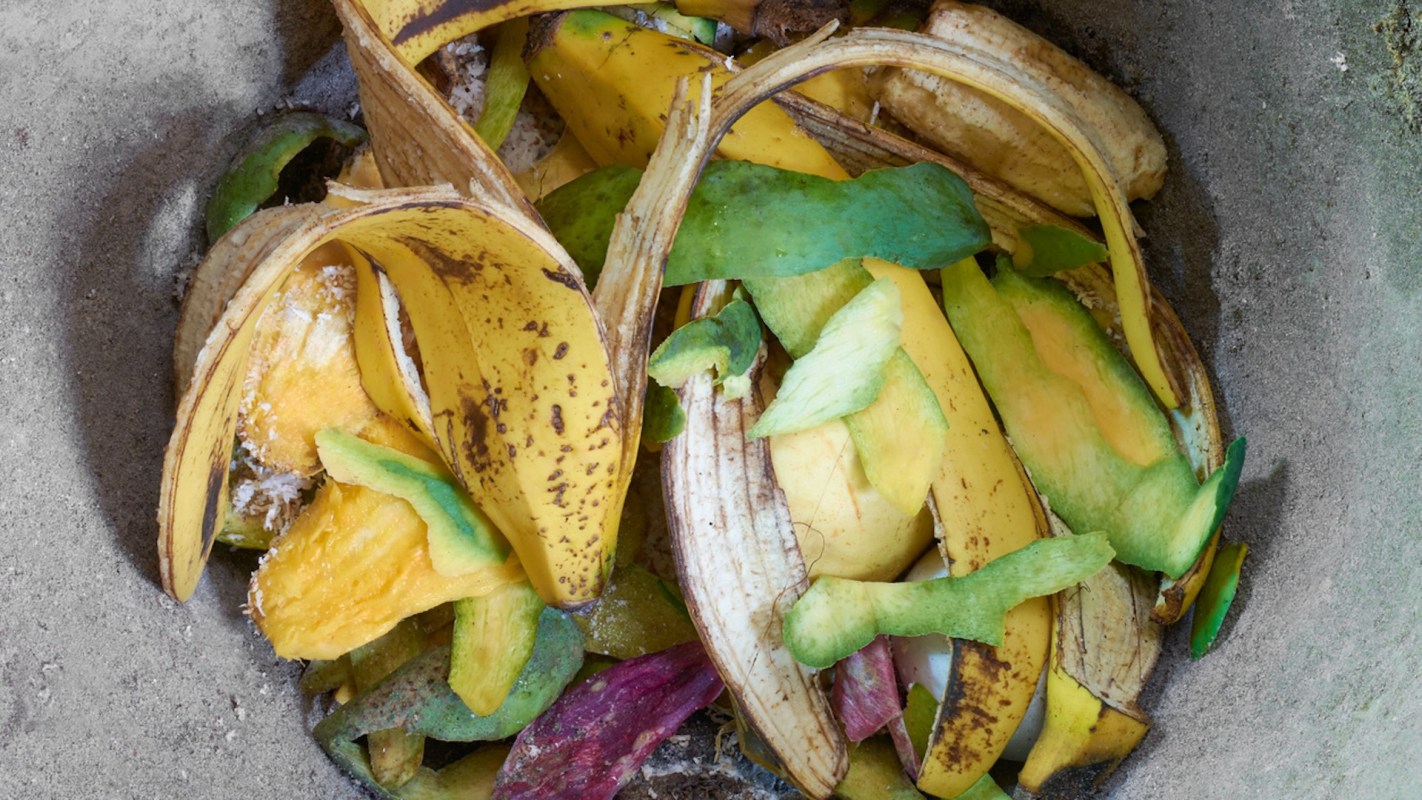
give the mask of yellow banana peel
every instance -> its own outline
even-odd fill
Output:
[[[573,607],[597,597],[609,568],[624,491],[622,417],[607,347],[587,293],[562,248],[535,221],[504,208],[470,201],[447,189],[365,192],[365,204],[345,209],[286,208],[255,215],[230,235],[268,243],[256,249],[222,248],[199,271],[228,268],[248,274],[199,353],[166,456],[159,514],[161,570],[165,589],[180,600],[192,595],[226,503],[226,476],[242,386],[257,321],[294,265],[325,242],[341,241],[376,264],[400,295],[412,323],[429,392],[430,426],[439,451],[482,508],[510,540],[531,580],[549,603]],[[391,326],[383,313],[378,333],[388,339]],[[259,258],[255,263],[234,262],[237,255]]]
[[[1149,717],[1139,708],[1137,700],[1160,654],[1163,628],[1151,619],[1155,582],[1134,568],[1114,563],[1074,589],[1063,592],[1054,599],[1055,617],[1043,729],[1019,776],[1019,786],[1032,797],[1073,797],[1087,796],[1135,748],[1149,728]],[[1053,518],[1053,527],[1060,535],[1066,528]]]
[[[968,359],[932,295],[919,277],[877,259],[865,259],[864,266],[876,277],[890,277],[899,287],[905,313],[904,346],[936,393],[949,421],[946,453],[932,485],[933,505],[941,522],[939,542],[954,576],[962,576],[1047,534],[1046,520],[1035,494],[999,426]],[[1047,598],[1037,598],[1015,607],[1005,618],[1003,645],[994,648],[967,641],[954,642],[949,680],[918,776],[919,788],[940,797],[957,797],[975,784],[999,758],[1027,711],[1046,659],[1051,619]]]

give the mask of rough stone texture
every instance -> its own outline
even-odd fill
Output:
[[[1213,367],[1230,428],[1250,436],[1250,460],[1227,534],[1252,544],[1237,613],[1216,653],[1190,664],[1181,630],[1171,636],[1147,706],[1158,724],[1109,789],[1119,798],[1411,796],[1413,759],[1422,730],[1422,702],[1413,690],[1422,650],[1422,604],[1413,574],[1422,557],[1422,416],[1414,399],[1422,386],[1422,142],[1416,132],[1422,48],[1422,4],[1399,0],[1272,0],[1227,5],[1203,0],[1013,0],[999,4],[1130,87],[1168,134],[1173,170],[1161,197],[1141,209],[1152,269]],[[0,395],[10,421],[0,426],[0,524],[6,552],[0,565],[0,797],[359,797],[306,737],[292,669],[279,665],[239,612],[248,560],[220,555],[190,604],[169,603],[157,588],[153,518],[162,448],[171,424],[169,366],[175,274],[192,263],[201,244],[199,214],[217,174],[257,115],[296,97],[329,111],[346,112],[353,94],[333,15],[319,0],[251,0],[222,4],[122,0],[61,4],[10,0],[0,7]]]

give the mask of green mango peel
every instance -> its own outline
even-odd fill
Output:
[[[724,391],[732,398],[744,396],[750,385],[746,374],[752,365],[761,342],[760,321],[751,305],[740,297],[735,297],[715,315],[695,320],[675,330],[649,357],[648,373],[659,385],[670,388],[679,388],[691,377],[709,369],[715,372],[715,385],[724,386]]]
[[[1192,659],[1198,659],[1204,656],[1213,646],[1236,595],[1243,561],[1247,553],[1247,545],[1235,542],[1222,546],[1217,553],[1195,604],[1191,625],[1190,647]]]
[[[280,117],[259,132],[251,143],[235,158],[221,179],[206,209],[206,229],[209,242],[214,242],[259,208],[277,192],[281,171],[303,151],[320,139],[328,139],[347,147],[354,147],[365,141],[367,133],[361,128],[351,123],[310,112],[294,112]]]
[[[877,398],[885,382],[886,368],[890,358],[899,350],[903,317],[900,295],[892,279],[884,278],[873,282],[837,311],[823,327],[815,346],[805,355],[795,360],[782,381],[778,393],[747,435],[752,438],[807,430],[863,409]]]
[[[541,613],[533,652],[503,703],[492,714],[481,716],[471,711],[448,685],[451,649],[448,645],[430,648],[325,718],[312,733],[336,763],[355,772],[354,754],[360,754],[359,738],[371,732],[396,728],[446,741],[495,741],[516,734],[557,699],[581,666],[584,654],[582,631],[568,613],[548,607]]]
[[[1059,226],[1044,224],[1035,224],[1023,227],[1017,233],[1024,246],[1013,256],[1013,265],[1020,272],[1031,277],[1047,277],[1058,272],[1073,270],[1087,265],[1107,262],[1109,252],[1102,244],[1078,232]]]
[[[708,164],[690,199],[665,269],[664,286],[678,286],[706,280],[787,277],[817,271],[846,258],[877,257],[917,269],[937,269],[984,249],[990,242],[990,231],[973,204],[972,192],[959,177],[939,165],[928,163],[870,171],[852,180],[838,181],[741,161],[714,161]],[[536,205],[547,225],[580,266],[590,285],[601,271],[615,221],[640,182],[641,171],[615,165],[594,171],[556,190]]]
[[[797,661],[817,669],[825,669],[865,646],[878,635],[920,636],[934,633],[998,646],[1002,643],[1005,614],[1028,598],[1050,595],[1081,582],[1109,564],[1115,554],[1104,533],[1041,539],[1024,548],[994,560],[968,575],[913,582],[870,582],[824,576],[817,579],[786,614],[783,626],[784,640]]]

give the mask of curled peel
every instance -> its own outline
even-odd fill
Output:
[[[344,28],[347,49],[358,78],[361,103],[376,159],[387,186],[418,186],[450,184],[462,192],[508,206],[536,219],[529,203],[505,165],[462,118],[415,70],[415,64],[447,42],[500,20],[461,16],[462,25],[430,25],[421,36],[401,36],[403,22],[439,18],[440,13],[458,12],[459,4],[448,0],[332,0]],[[534,11],[537,7],[523,7],[522,12]]]
[[[219,248],[199,272],[232,270],[247,275],[198,354],[165,458],[159,513],[161,573],[165,590],[180,600],[192,595],[226,505],[227,473],[249,347],[260,316],[287,274],[306,254],[328,241],[340,240],[379,266],[403,299],[415,331],[429,393],[431,426],[438,449],[480,506],[510,540],[539,592],[553,604],[578,605],[600,593],[613,550],[623,494],[621,413],[603,334],[587,293],[565,252],[537,222],[501,206],[477,203],[446,189],[366,192],[366,204],[340,210],[310,211],[277,210],[254,216],[232,233],[265,243],[255,248]]]
[[[757,102],[797,82],[832,69],[886,65],[929,72],[978,89],[1018,109],[1046,129],[1065,147],[1082,171],[1105,233],[1125,330],[1136,364],[1160,401],[1169,408],[1177,407],[1179,392],[1164,369],[1152,329],[1152,297],[1128,202],[1100,148],[1076,114],[1038,80],[991,54],[924,35],[886,29],[858,29],[836,39],[823,39],[834,27],[826,26],[818,34],[768,57],[726,82],[714,110],[711,126],[717,137],[743,112]]]

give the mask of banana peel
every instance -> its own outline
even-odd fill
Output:
[[[414,70],[417,63],[446,42],[502,20],[481,18],[474,29],[437,25],[420,36],[401,38],[400,21],[427,19],[460,4],[425,0],[332,0],[342,24],[347,49],[358,80],[359,95],[375,158],[386,186],[418,186],[451,185],[463,193],[510,207],[535,220],[536,215],[510,171],[446,100]]]
[[[256,323],[294,264],[327,241],[342,240],[378,264],[405,301],[419,346],[437,448],[477,502],[513,544],[531,580],[549,603],[574,607],[598,596],[610,565],[625,485],[621,409],[605,340],[587,294],[563,249],[534,221],[502,207],[475,202],[446,189],[367,192],[365,204],[346,209],[276,209],[253,216],[228,237],[252,237],[261,247],[220,247],[199,272],[231,270],[248,274],[199,352],[165,459],[159,511],[160,570],[165,590],[180,601],[192,596],[227,501],[227,467]],[[254,264],[235,261],[236,257],[260,258]]]
[[[1151,618],[1155,589],[1154,580],[1134,568],[1114,563],[1073,589],[1061,593],[1054,599],[1055,615],[1050,665],[1046,685],[1046,712],[1042,731],[1019,775],[1019,789],[1031,798],[1074,798],[1088,796],[1139,743],[1149,729],[1150,720],[1137,702],[1158,658],[1162,647],[1163,627]],[[1057,535],[1070,535],[1063,524],[1052,517],[1052,528]]]
[[[776,485],[767,442],[744,436],[765,405],[756,384],[745,397],[733,400],[716,391],[709,372],[690,377],[679,393],[689,419],[686,430],[663,447],[663,476],[673,547],[682,586],[695,624],[744,721],[784,767],[785,775],[812,798],[828,798],[849,767],[846,745],[813,671],[795,661],[779,635],[784,614],[809,584],[784,497]],[[707,316],[730,297],[723,281],[703,283],[695,309],[698,316]]]
[[[938,76],[903,70],[888,70],[877,83],[879,100],[893,117],[938,147],[996,175],[1018,189],[1074,216],[1092,216],[1096,205],[1070,154],[1045,130],[1009,104]],[[1098,146],[1128,199],[1151,197],[1161,187],[1166,169],[1166,150],[1160,134],[1140,106],[1124,91],[1052,43],[983,5],[937,0],[920,32],[1011,61],[1020,71],[1046,86],[1077,115]]]

